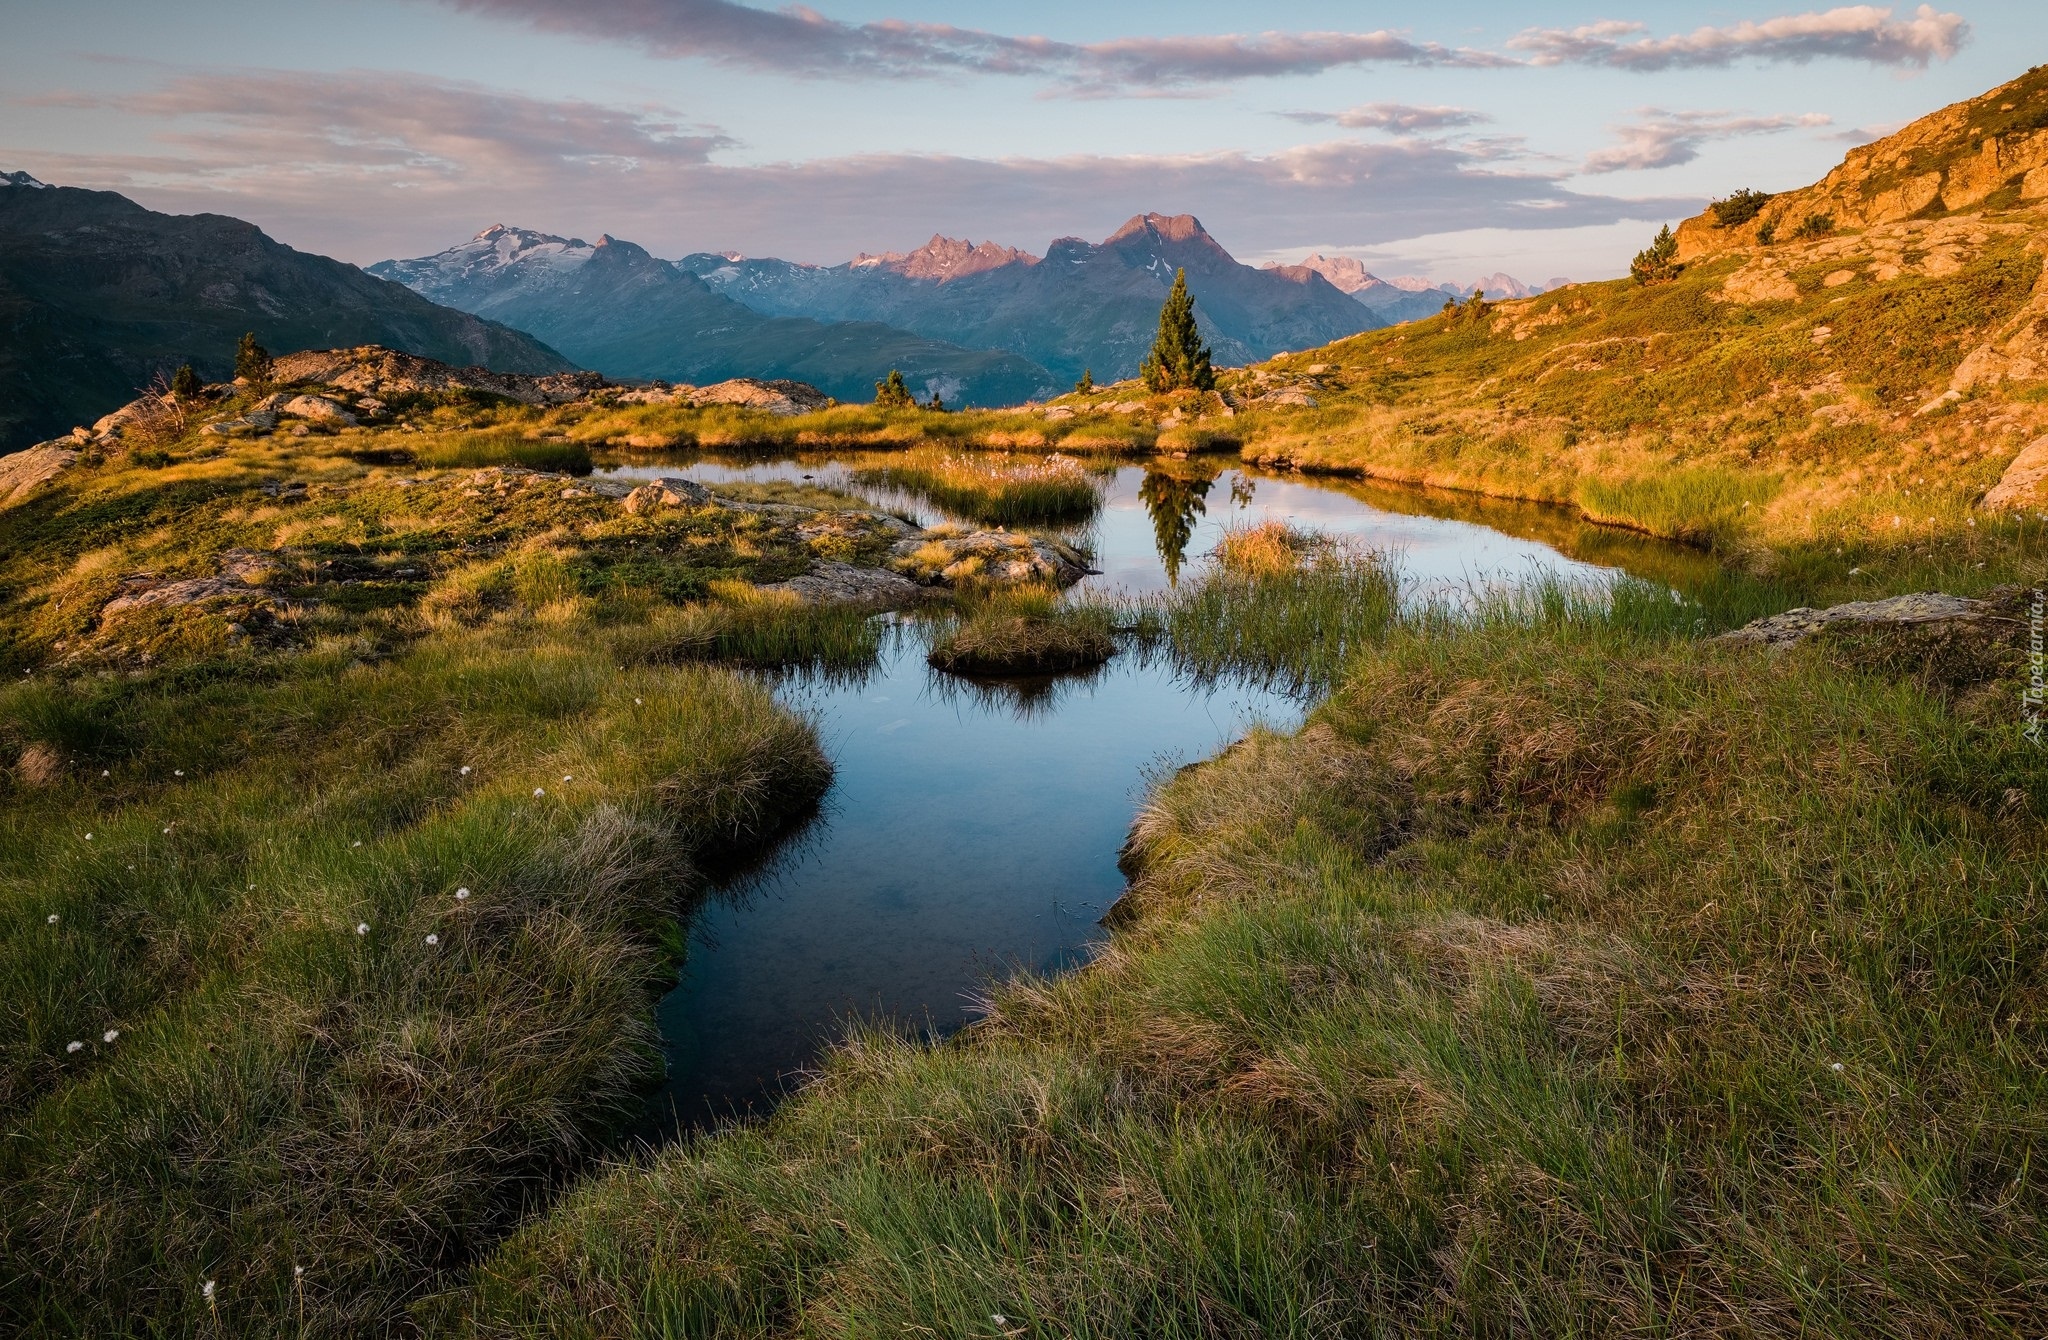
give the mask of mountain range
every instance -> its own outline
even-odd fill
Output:
[[[1306,266],[1258,269],[1238,262],[1193,215],[1137,215],[1098,245],[1071,236],[1053,241],[1043,257],[991,242],[979,244],[938,236],[913,252],[863,255],[838,266],[818,266],[714,252],[689,254],[675,264],[718,292],[762,313],[833,320],[870,320],[967,347],[1010,351],[1041,364],[1064,382],[1089,370],[1104,381],[1134,376],[1156,332],[1160,305],[1177,269],[1185,269],[1199,325],[1219,365],[1239,364],[1326,343],[1387,322]]]
[[[1361,262],[1349,257],[1327,257],[1317,252],[1293,268],[1312,270],[1373,312],[1385,324],[1399,324],[1436,315],[1447,300],[1458,300],[1480,291],[1493,300],[1527,298],[1567,285],[1570,280],[1556,277],[1542,285],[1530,286],[1505,273],[1496,273],[1464,286],[1409,277],[1384,279],[1369,272]]]
[[[866,401],[891,369],[900,370],[922,400],[937,392],[949,404],[988,405],[1020,402],[1059,390],[1048,370],[1016,354],[964,348],[868,320],[830,321],[762,313],[711,290],[703,281],[633,243],[602,235],[595,243],[494,224],[467,241],[430,256],[373,264],[371,273],[406,285],[428,299],[532,332],[583,365],[611,376],[703,383],[741,376],[803,380],[840,399]]]
[[[23,172],[0,173],[0,452],[53,437],[125,403],[153,378],[187,362],[208,379],[231,376],[236,341],[248,330],[274,351],[379,343],[459,365],[476,363],[498,371],[541,373],[571,370],[571,362],[528,334],[431,303],[402,286],[373,277],[354,266],[285,247],[248,222],[218,215],[173,216],[154,212],[116,193],[44,185]]]

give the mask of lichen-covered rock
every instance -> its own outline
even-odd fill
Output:
[[[1061,586],[1069,585],[1091,572],[1079,555],[1067,546],[1043,538],[1003,531],[964,531],[949,527],[936,527],[896,542],[891,548],[891,566],[920,582],[936,585],[1049,583]]]
[[[287,400],[277,408],[280,414],[306,420],[341,425],[355,425],[358,421],[356,416],[334,400],[314,395],[298,395]]]
[[[1976,621],[1987,616],[1986,602],[1934,592],[1923,592],[1876,600],[1850,602],[1822,609],[1798,608],[1756,620],[1715,640],[1727,643],[1757,645],[1775,649],[1791,646],[1835,626],[1896,627]]]
[[[622,505],[628,513],[639,514],[663,508],[684,506],[701,507],[712,505],[713,500],[709,488],[688,479],[668,477],[656,480],[637,486],[624,496]]]
[[[18,452],[0,455],[0,507],[8,506],[25,498],[38,486],[51,480],[76,461],[79,453],[64,441],[41,444]]]
[[[762,590],[792,594],[805,604],[839,603],[869,605],[879,609],[899,607],[923,599],[924,591],[918,584],[895,572],[883,568],[861,567],[830,560],[814,561],[808,572],[792,579],[764,586]]]
[[[751,378],[738,378],[693,390],[688,399],[692,406],[730,405],[762,411],[777,416],[790,416],[827,408],[831,400],[814,386],[795,380],[762,380]]]
[[[2030,442],[2007,467],[1997,484],[1985,494],[1980,506],[1992,510],[2011,510],[2044,503],[2043,484],[2048,481],[2048,435]]]

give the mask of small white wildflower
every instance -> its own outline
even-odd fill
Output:
[[[367,923],[359,923],[355,929],[355,933],[359,936],[366,936],[370,928]]]
[[[59,923],[60,919],[60,914],[53,913],[48,915],[46,923],[54,925]]]
[[[438,935],[434,933],[428,933],[425,937],[425,943],[430,946],[438,945],[439,941]]]
[[[103,1034],[103,1042],[110,1044],[117,1040],[120,1035],[119,1029],[108,1029]]]
[[[470,766],[464,765],[459,770],[459,775],[466,776],[470,774],[472,770]]]
[[[1830,1065],[1831,1071],[1839,1073],[1845,1069],[1843,1063],[1835,1062]]]
[[[543,788],[536,787],[533,792],[533,796],[538,798],[544,796],[545,792]]]
[[[457,889],[454,896],[459,900],[466,900],[470,895],[470,890],[466,887],[462,887]]]
[[[74,1054],[82,1050],[85,1044],[81,1041],[74,1041],[67,1043],[66,1050],[67,1054]]]

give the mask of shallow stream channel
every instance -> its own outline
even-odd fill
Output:
[[[639,1134],[647,1140],[765,1110],[853,1019],[882,1019],[939,1036],[969,1021],[988,982],[1019,970],[1054,972],[1085,962],[1106,937],[1099,921],[1125,886],[1116,859],[1149,778],[1216,753],[1256,724],[1293,730],[1311,703],[1284,691],[1253,683],[1195,683],[1163,658],[1121,654],[1091,675],[973,682],[931,670],[918,637],[894,624],[874,668],[858,674],[781,677],[782,699],[816,722],[836,776],[820,812],[753,868],[733,878],[693,917],[687,963],[657,1012],[669,1071]],[[1557,509],[1483,501],[1326,477],[1266,473],[1225,457],[1098,467],[1099,509],[1061,533],[1086,549],[1097,569],[1075,592],[1150,594],[1196,579],[1226,527],[1280,519],[1394,554],[1408,600],[1447,595],[1542,574],[1595,582],[1621,571],[1682,587],[1709,562],[1702,556],[1586,524]],[[815,453],[775,458],[687,454],[608,469],[616,477],[687,477],[708,485],[779,480],[834,487],[923,524],[959,519],[915,493],[860,483],[854,476],[876,457]]]

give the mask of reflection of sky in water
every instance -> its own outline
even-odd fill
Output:
[[[1387,511],[1309,477],[1273,478],[1227,468],[1210,481],[1186,548],[1183,575],[1192,575],[1201,557],[1213,551],[1226,526],[1284,520],[1305,528],[1348,537],[1396,557],[1411,596],[1456,594],[1475,584],[1526,577],[1540,569],[1568,579],[1598,579],[1615,570],[1569,559],[1539,540],[1519,538],[1471,521]],[[1169,584],[1156,539],[1154,521],[1140,492],[1147,471],[1141,466],[1121,466],[1105,490],[1103,509],[1093,521],[1070,532],[1092,548],[1101,575],[1085,580],[1082,590],[1144,594],[1166,590]],[[946,515],[914,495],[850,482],[846,466],[830,461],[766,460],[745,465],[698,460],[684,464],[627,466],[606,472],[642,478],[681,474],[708,484],[781,481],[808,482],[852,492],[879,506],[912,514],[928,525]]]
[[[671,1074],[655,1110],[691,1123],[744,1106],[812,1059],[840,1021],[857,1012],[945,1030],[967,1018],[972,995],[992,975],[1017,967],[1052,970],[1083,959],[1101,934],[1096,922],[1124,886],[1116,862],[1149,766],[1208,757],[1258,719],[1286,729],[1300,721],[1300,706],[1273,694],[1226,687],[1204,693],[1132,655],[1120,656],[1095,678],[1066,681],[1027,709],[930,672],[908,639],[893,639],[878,668],[858,684],[791,683],[782,697],[815,718],[837,771],[823,814],[742,893],[712,904],[697,918],[684,977],[658,1008]],[[1257,478],[1230,467],[1212,478],[1187,529],[1183,575],[1193,575],[1228,526],[1280,519],[1396,553],[1413,592],[1454,592],[1489,576],[1514,578],[1540,567],[1571,577],[1612,571],[1567,559],[1548,545],[1464,521],[1388,511],[1312,478]],[[1125,464],[1106,479],[1102,512],[1071,534],[1091,547],[1100,572],[1083,589],[1142,594],[1168,586],[1156,534],[1176,528],[1145,505],[1145,467]],[[683,474],[709,484],[794,480],[843,489],[930,523],[943,515],[913,496],[851,484],[844,466],[820,457],[738,464],[700,460],[631,466],[611,472],[640,477]],[[1198,462],[1159,462],[1152,498],[1186,500],[1170,475],[1201,484]]]
[[[687,1121],[730,1110],[810,1061],[838,1022],[854,1011],[945,1029],[965,1021],[971,995],[989,978],[1016,966],[1049,971],[1076,962],[1100,933],[1097,922],[1124,886],[1115,863],[1149,766],[1189,762],[1215,753],[1256,719],[1286,730],[1300,721],[1300,707],[1272,694],[1230,688],[1193,692],[1163,667],[1120,656],[1098,678],[1060,683],[1055,701],[1021,713],[995,695],[964,691],[926,668],[914,639],[903,639],[862,685],[793,685],[783,699],[813,715],[837,771],[824,812],[747,893],[708,906],[698,918],[682,982],[660,1005],[658,1018],[669,1054],[670,1085],[655,1105]]]

